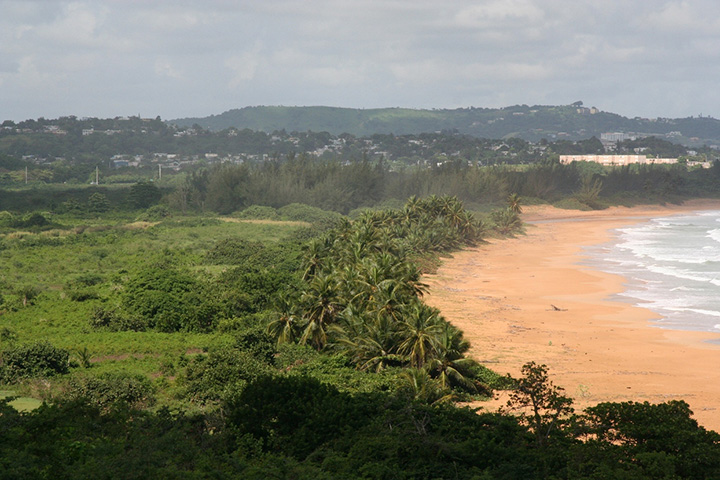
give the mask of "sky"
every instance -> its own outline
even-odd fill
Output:
[[[68,116],[104,118],[131,115],[167,119],[208,116],[232,109],[258,105],[421,108],[500,107],[515,105],[559,105],[582,101],[586,105],[630,117],[659,117],[720,116],[720,3],[715,0],[198,0],[103,0],[81,1],[45,0],[0,0],[0,121]]]

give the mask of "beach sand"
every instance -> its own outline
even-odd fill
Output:
[[[475,248],[462,251],[445,260],[436,274],[424,277],[431,288],[425,302],[440,309],[444,317],[463,331],[472,344],[470,355],[496,372],[518,376],[522,365],[530,361],[547,365],[551,380],[575,400],[576,411],[606,401],[630,401],[658,403],[675,399],[687,401],[694,413],[693,417],[704,427],[720,432],[720,342],[720,333],[667,330],[654,327],[651,322],[658,314],[610,297],[623,290],[624,277],[600,272],[580,264],[584,257],[583,247],[610,241],[614,229],[657,217],[706,209],[720,209],[719,201],[692,201],[680,206],[615,207],[600,211],[585,212],[557,209],[547,206],[524,207],[523,220],[529,223],[526,233],[515,238],[490,241]],[[501,392],[496,400],[474,404],[492,410],[507,402],[507,393]]]

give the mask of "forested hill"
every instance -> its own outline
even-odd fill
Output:
[[[454,131],[482,138],[518,137],[530,141],[556,138],[574,140],[597,137],[606,132],[620,132],[673,138],[675,142],[689,145],[720,144],[720,120],[709,117],[691,117],[679,119],[660,118],[656,119],[630,118],[574,104],[565,106],[534,106],[520,105],[497,109],[483,108],[471,108],[425,110],[398,108],[362,109],[327,107],[302,107],[260,106],[229,110],[221,114],[202,118],[173,119],[170,123],[188,127],[196,124],[215,131],[231,128],[259,130],[267,132],[280,131],[326,131],[333,134],[349,133],[358,136],[365,136],[379,133],[414,134],[441,131]]]

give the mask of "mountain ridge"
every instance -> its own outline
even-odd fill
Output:
[[[284,106],[252,106],[229,110],[217,115],[175,119],[168,122],[184,127],[196,125],[216,132],[230,128],[257,130],[271,133],[275,131],[326,131],[335,135],[346,133],[358,136],[370,136],[376,134],[392,134],[401,135],[445,131],[469,135],[480,138],[504,138],[517,137],[529,141],[566,139],[577,140],[600,136],[604,133],[618,132],[639,136],[654,136],[672,138],[674,142],[689,145],[720,145],[720,120],[709,117],[667,118],[650,119],[637,117],[631,119],[617,114],[583,106],[581,102],[570,105],[551,106],[547,105],[518,105],[500,108],[471,107],[452,109],[416,109],[395,107],[365,109],[325,106],[290,107]]]

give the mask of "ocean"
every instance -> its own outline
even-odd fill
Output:
[[[659,218],[615,230],[615,239],[610,243],[589,247],[587,264],[599,270],[624,276],[626,280],[625,291],[618,294],[618,298],[652,310],[660,316],[655,322],[658,327],[685,330],[720,331],[720,211],[702,211],[694,213]]]

